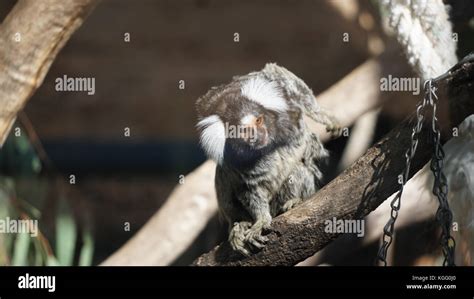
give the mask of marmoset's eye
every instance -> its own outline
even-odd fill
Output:
[[[264,120],[263,115],[260,115],[256,120],[256,124],[257,126],[261,126],[262,125]]]

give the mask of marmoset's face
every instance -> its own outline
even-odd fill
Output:
[[[201,119],[197,125],[201,132],[201,143],[208,156],[220,163],[229,163],[237,167],[243,167],[250,166],[262,157],[280,146],[288,143],[291,138],[298,134],[300,128],[301,110],[289,107],[273,83],[259,79],[255,79],[243,84],[230,87],[215,100],[212,107],[206,108],[213,113]]]
[[[271,129],[277,116],[275,112],[269,111],[258,104],[251,101],[240,95],[236,95],[236,96],[228,98],[225,105],[225,109],[221,115],[225,126],[226,138],[226,143],[233,147],[246,146],[250,150],[260,150],[270,145],[273,141],[272,134],[274,133]]]
[[[226,134],[226,138],[223,157],[226,162],[238,167],[241,166],[249,166],[258,161],[261,157],[275,149],[277,145],[283,142],[277,136],[283,133],[278,128],[277,121],[280,116],[277,112],[266,109],[261,105],[249,100],[241,95],[226,98],[225,110],[221,115],[225,128]]]

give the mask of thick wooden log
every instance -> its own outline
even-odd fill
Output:
[[[98,2],[97,0],[19,0],[0,27],[0,149],[3,144],[19,112],[43,81],[51,65],[58,53]]]

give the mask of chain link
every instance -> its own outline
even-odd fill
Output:
[[[436,116],[437,103],[438,98],[435,92],[436,88],[431,81],[427,81],[429,90],[433,90],[429,94],[430,100],[433,106],[432,123],[432,133],[434,146],[433,149],[433,155],[430,167],[434,177],[433,194],[438,198],[439,206],[436,213],[436,219],[442,229],[441,240],[441,244],[444,257],[443,266],[454,266],[455,264],[454,260],[455,242],[454,238],[450,234],[453,221],[453,216],[449,206],[447,197],[448,191],[447,179],[443,171],[443,165],[445,154],[440,139],[441,134],[439,128],[438,120]]]
[[[434,182],[433,191],[439,202],[439,207],[436,213],[436,218],[442,229],[441,243],[445,259],[443,265],[454,266],[454,255],[455,243],[454,239],[450,234],[450,229],[452,225],[452,214],[447,199],[448,190],[446,177],[443,172],[443,165],[444,153],[440,139],[440,133],[436,111],[438,98],[436,94],[436,86],[433,86],[432,80],[427,80],[424,85],[425,94],[423,100],[418,104],[416,112],[416,123],[412,130],[411,139],[411,144],[405,154],[406,162],[405,168],[401,176],[402,180],[398,192],[391,202],[391,211],[390,218],[384,228],[383,233],[382,244],[378,253],[378,259],[382,262],[384,266],[387,266],[387,252],[393,240],[395,223],[401,206],[401,199],[404,187],[409,178],[411,163],[413,161],[418,144],[418,139],[423,126],[426,111],[430,106],[432,109],[432,127],[431,134],[433,138],[433,155],[431,161],[431,169],[435,178]]]

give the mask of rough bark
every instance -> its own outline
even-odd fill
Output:
[[[27,101],[41,84],[57,54],[95,6],[98,0],[19,0],[0,27],[0,147],[2,146],[16,118],[18,112],[23,108]]]

